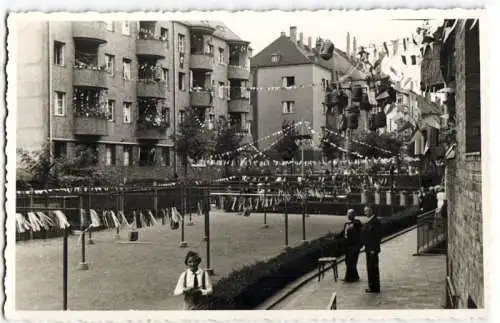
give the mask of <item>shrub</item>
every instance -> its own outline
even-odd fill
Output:
[[[340,235],[331,233],[315,240],[290,249],[267,261],[261,261],[245,266],[238,270],[231,272],[228,276],[224,277],[215,284],[213,294],[205,298],[198,308],[200,310],[246,310],[254,308],[289,284],[304,275],[316,269],[318,258],[322,256],[342,256],[344,248],[344,238]],[[418,212],[416,206],[405,210],[391,217],[381,218],[384,237],[416,224]]]

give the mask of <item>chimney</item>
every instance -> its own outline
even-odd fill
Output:
[[[280,35],[281,36],[283,37],[286,36],[286,33],[282,31]]]
[[[312,50],[312,37],[308,37],[308,44],[309,50]]]
[[[346,41],[346,53],[349,58],[350,56],[350,35],[348,31]]]
[[[301,48],[303,45],[303,32],[300,32],[299,35],[299,39],[298,44]]]
[[[295,26],[291,26],[290,29],[290,36],[289,36],[292,41],[295,42],[297,41],[297,27]]]
[[[353,49],[352,47],[353,52],[353,56],[356,57],[357,55],[357,41],[355,35],[353,38]]]
[[[316,40],[316,52],[319,53],[321,49],[322,44],[322,40],[319,36]]]

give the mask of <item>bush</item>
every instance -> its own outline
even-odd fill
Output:
[[[288,250],[267,261],[260,261],[237,270],[224,277],[215,284],[213,294],[205,298],[198,308],[200,310],[244,310],[253,309],[286,286],[302,276],[316,269],[318,258],[322,256],[333,256],[338,257],[343,254],[345,240],[340,234],[330,234]],[[381,218],[384,237],[416,224],[418,212],[416,206],[405,210],[389,218]]]

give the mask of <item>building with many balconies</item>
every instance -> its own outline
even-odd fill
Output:
[[[81,147],[91,147],[97,154],[99,167],[120,167],[126,179],[161,179],[172,176],[177,166],[172,137],[183,117],[183,111],[189,106],[196,108],[201,122],[211,124],[222,115],[241,127],[241,132],[249,135],[252,110],[246,88],[250,79],[249,59],[251,55],[249,42],[242,40],[220,21],[24,21],[19,23],[17,70],[17,148],[33,151],[50,142],[53,157],[74,157]]]

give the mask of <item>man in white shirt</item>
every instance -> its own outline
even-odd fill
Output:
[[[174,293],[177,296],[184,295],[185,309],[188,310],[194,310],[203,297],[212,293],[212,285],[209,274],[204,270],[199,268],[199,264],[201,263],[201,257],[195,252],[189,251],[185,258],[185,263],[188,269],[181,274],[177,283]]]

